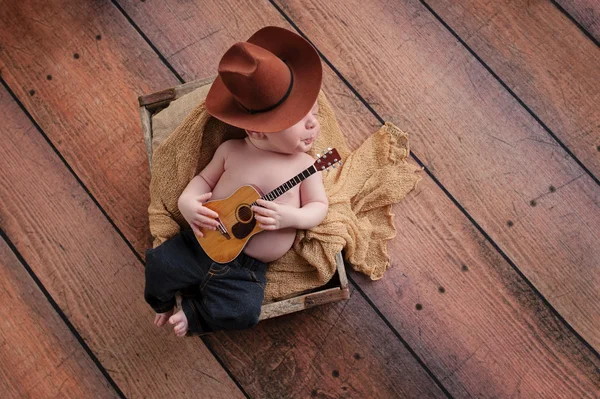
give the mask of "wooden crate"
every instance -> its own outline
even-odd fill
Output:
[[[348,283],[342,253],[337,253],[336,257],[337,271],[330,281],[325,285],[316,289],[280,300],[263,304],[260,319],[262,320],[287,314],[324,304],[341,300],[349,299]],[[152,116],[168,106],[173,101],[198,88],[213,83],[215,76],[209,78],[195,81],[184,84],[165,90],[139,97],[140,112],[142,123],[142,128],[146,145],[150,167],[152,163]]]

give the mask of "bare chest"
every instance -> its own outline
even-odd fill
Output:
[[[226,169],[213,190],[213,199],[219,199],[227,197],[237,190],[241,186],[250,184],[258,187],[263,194],[267,194],[292,178],[304,170],[300,163],[296,162],[292,159],[286,159],[277,155],[267,158],[261,158],[249,156],[246,154],[239,154],[239,155],[227,161]],[[299,185],[296,185],[277,198],[277,202],[291,204],[300,207]]]

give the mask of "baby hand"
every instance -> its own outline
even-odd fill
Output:
[[[268,201],[260,199],[256,201],[259,206],[253,206],[252,209],[255,214],[255,218],[259,223],[259,227],[265,230],[275,230],[295,226],[297,208],[289,205],[276,203],[272,201]]]
[[[215,219],[219,216],[216,212],[202,205],[212,196],[212,191],[198,196],[182,196],[179,198],[178,205],[180,211],[182,215],[186,220],[196,235],[202,237],[204,236],[200,229],[201,228],[205,228],[213,230],[216,230],[218,223]]]

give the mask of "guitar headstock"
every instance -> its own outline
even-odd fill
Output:
[[[313,163],[317,171],[323,171],[328,169],[331,167],[335,168],[338,163],[342,165],[341,157],[335,148],[329,148],[326,150],[324,150],[322,154],[317,154],[317,160]]]

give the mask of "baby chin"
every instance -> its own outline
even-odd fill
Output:
[[[304,140],[300,142],[299,148],[301,152],[306,152],[310,151],[313,145],[314,141],[314,139],[307,143],[305,140],[304,142]]]

